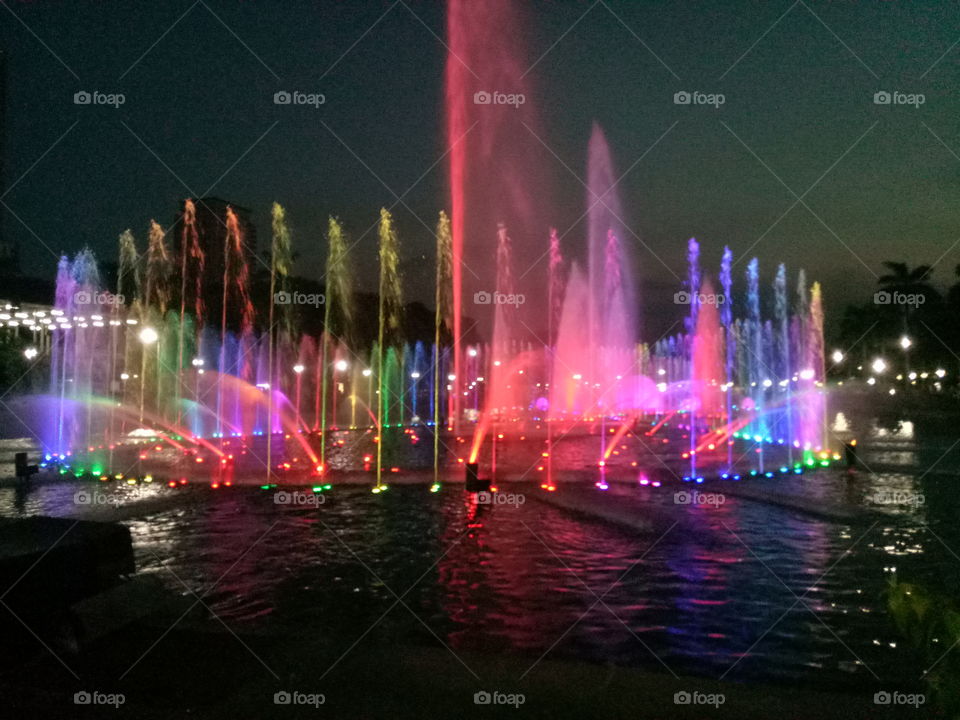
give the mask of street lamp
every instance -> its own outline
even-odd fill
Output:
[[[32,360],[37,357],[39,351],[34,347],[28,347],[23,351],[24,357],[28,360]]]
[[[887,369],[887,365],[884,359],[880,358],[876,358],[873,362],[871,367],[876,374],[881,374]]]
[[[156,343],[159,339],[159,335],[155,329],[146,325],[139,332],[138,337],[144,348],[141,354],[140,395],[140,406],[139,421],[142,427],[143,422],[145,395],[146,373],[146,347]],[[157,382],[159,396],[159,345],[158,347]]]
[[[293,370],[296,375],[296,424],[299,433],[301,426],[301,376],[305,369],[305,365],[298,363],[293,366]]]
[[[914,343],[908,336],[904,335],[900,338],[899,343],[900,347],[904,350],[904,362],[908,373],[910,370],[910,363],[908,351]]]
[[[832,354],[831,358],[834,364],[839,364],[844,360],[844,356],[843,352],[839,350],[835,350]]]
[[[337,428],[337,397],[338,387],[343,385],[335,380],[333,384],[332,393],[333,428]],[[334,362],[334,370],[338,372],[343,372],[347,370],[349,366],[348,362],[344,359],[340,359]]]

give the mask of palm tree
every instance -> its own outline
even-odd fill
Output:
[[[954,269],[959,281],[950,287],[947,298],[950,306],[955,309],[960,309],[960,263]]]
[[[878,282],[882,290],[906,294],[923,295],[927,303],[938,298],[938,294],[928,281],[933,269],[930,265],[919,265],[911,271],[906,263],[888,261],[884,261],[883,264],[889,272],[879,277]]]
[[[901,332],[907,336],[911,335],[910,319],[913,313],[924,306],[928,312],[934,307],[939,306],[940,295],[928,281],[934,267],[927,265],[920,265],[911,270],[906,263],[889,261],[881,263],[887,268],[888,272],[877,279],[881,289],[898,299],[890,309],[900,315]],[[916,302],[909,302],[915,298]]]

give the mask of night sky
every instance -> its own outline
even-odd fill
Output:
[[[957,189],[960,178],[960,99],[960,9],[949,3],[865,2],[664,3],[660,2],[523,2],[531,96],[549,149],[553,223],[564,232],[584,210],[585,190],[571,172],[586,178],[586,145],[594,119],[604,126],[619,174],[634,166],[619,185],[627,222],[649,248],[629,236],[643,280],[680,287],[688,236],[701,240],[704,265],[716,268],[724,243],[733,247],[741,278],[747,252],[759,255],[766,279],[782,260],[824,283],[827,308],[868,300],[884,259],[936,265],[934,283],[948,284],[960,259]],[[443,134],[444,7],[442,2],[224,1],[106,2],[5,0],[0,8],[0,47],[8,52],[7,186],[5,232],[19,241],[24,272],[52,277],[56,254],[91,246],[100,257],[114,260],[117,234],[130,227],[143,248],[150,218],[168,226],[185,195],[215,195],[252,209],[264,247],[272,200],[286,206],[300,257],[298,274],[321,277],[326,215],[339,214],[356,239],[376,221],[378,209],[405,195],[396,207],[409,297],[430,301],[434,238],[436,211],[449,207],[446,167]],[[375,231],[358,243],[359,285],[375,287]],[[274,105],[278,89],[325,94],[321,108]],[[121,108],[74,105],[77,90],[125,94]],[[675,105],[674,93],[683,90],[725,94],[723,107]],[[877,90],[925,94],[921,108],[873,104]],[[581,227],[573,227],[563,240],[567,255],[583,256]]]

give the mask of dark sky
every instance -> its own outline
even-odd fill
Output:
[[[641,274],[647,281],[676,282],[684,275],[686,238],[698,237],[707,266],[718,264],[723,244],[730,244],[744,269],[747,252],[758,255],[767,279],[781,260],[824,282],[827,307],[868,299],[884,259],[936,264],[935,281],[949,283],[960,257],[957,192],[960,175],[960,71],[960,10],[955,3],[861,2],[557,2],[522,2],[530,64],[531,96],[551,152],[555,224],[564,230],[584,211],[584,188],[568,169],[585,178],[586,146],[594,119],[605,128],[619,174],[633,166],[619,186],[628,223],[649,249],[630,237]],[[56,254],[90,245],[100,257],[114,259],[117,235],[129,226],[143,245],[149,219],[171,224],[180,198],[193,194],[220,196],[253,210],[262,242],[269,236],[269,205],[274,199],[286,206],[301,257],[297,272],[318,277],[325,248],[321,235],[327,214],[338,213],[356,238],[376,221],[378,209],[418,182],[395,210],[404,249],[409,296],[430,299],[433,238],[417,217],[432,227],[439,209],[447,207],[446,162],[429,169],[443,154],[444,7],[442,2],[222,1],[105,2],[1,0],[0,47],[9,52],[6,181],[17,185],[2,199],[23,222],[6,213],[5,231],[20,241],[23,268],[34,275],[53,275]],[[323,93],[327,102],[319,109],[273,105],[278,89]],[[120,109],[74,105],[77,90],[124,93],[127,102]],[[360,285],[375,286],[374,231],[359,242]],[[677,90],[725,94],[720,109],[673,104]],[[874,105],[878,90],[925,94],[922,107]],[[578,255],[582,239],[577,227],[563,239],[567,254]]]

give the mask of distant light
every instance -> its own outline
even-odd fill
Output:
[[[874,372],[879,374],[884,372],[887,368],[886,362],[881,358],[876,358],[873,362],[871,366]]]
[[[343,359],[337,360],[334,366],[337,371],[343,371],[347,370],[349,366],[347,361]]]
[[[120,374],[120,379],[125,381],[125,380],[129,380],[130,376],[128,373],[124,372]]]
[[[447,379],[452,382],[456,380],[456,375],[454,374],[448,374]]]
[[[876,379],[874,377],[870,377],[867,381],[867,384],[872,386],[873,385],[876,383]]]
[[[200,357],[195,357],[197,358],[193,358],[191,362],[194,367],[202,367],[204,364],[204,359]]]
[[[666,370],[662,368],[661,368],[656,372],[661,376],[666,375]]]
[[[37,348],[33,347],[27,347],[23,352],[24,356],[27,360],[31,360],[38,356],[39,352]]]
[[[909,380],[916,380],[917,376],[917,372],[910,372],[908,375]]]
[[[813,370],[808,368],[801,371],[799,374],[800,379],[805,380],[811,380],[816,376]]]
[[[841,363],[844,359],[844,355],[842,351],[836,349],[832,354],[831,358],[834,363],[837,364]]]
[[[890,388],[889,393],[892,397],[892,395],[896,395],[896,389],[894,388]]]
[[[942,378],[946,376],[946,371],[942,369],[936,369],[935,374],[938,378]]]
[[[411,372],[410,377],[413,379],[419,379],[421,376],[420,372],[416,371],[412,371],[414,372]]]
[[[152,344],[158,341],[159,336],[156,330],[151,327],[144,327],[139,334],[139,340],[146,345]]]
[[[298,363],[293,366],[293,370],[296,374],[300,374],[304,372],[305,368],[306,367],[302,364]]]
[[[474,348],[469,348],[467,352],[468,356],[471,357],[475,357],[478,355],[478,351]]]
[[[372,375],[372,371],[370,368],[366,368],[362,370],[362,374],[364,377],[368,377]]]
[[[579,374],[575,374],[572,376],[573,380],[577,380],[578,381],[582,379],[582,375],[578,373]]]
[[[498,367],[502,364],[500,360],[495,360],[493,364],[494,366]]]
[[[905,335],[900,338],[899,343],[902,349],[907,350],[912,346],[913,342],[908,336]]]

